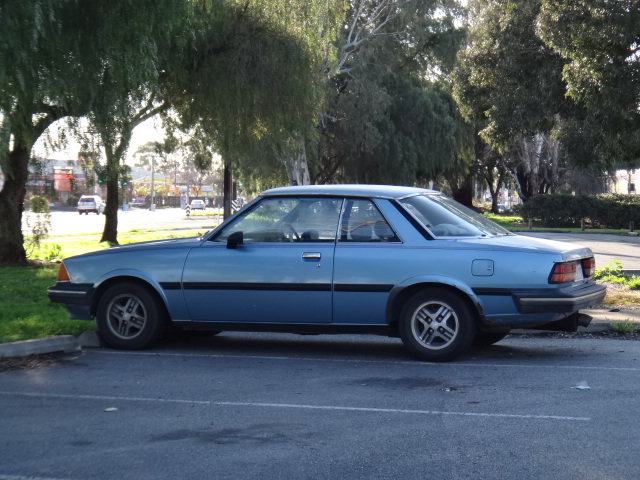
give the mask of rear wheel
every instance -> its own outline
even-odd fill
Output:
[[[133,282],[122,282],[108,288],[99,302],[97,312],[97,322],[99,331],[104,340],[109,346],[119,349],[139,349],[149,346],[159,339],[167,322],[167,317],[164,307],[153,293],[147,288]]]
[[[399,326],[400,336],[406,348],[419,359],[427,361],[448,361],[454,359],[470,348],[474,339],[476,328],[474,321],[475,316],[469,305],[460,295],[442,288],[435,288],[418,292],[409,298],[402,311]]]

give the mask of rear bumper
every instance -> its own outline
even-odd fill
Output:
[[[63,303],[69,312],[70,318],[75,319],[91,320],[92,317],[90,308],[94,289],[92,284],[75,284],[68,282],[58,282],[53,286],[48,288],[47,291],[50,301],[57,303]]]
[[[586,286],[561,290],[513,291],[512,293],[514,300],[519,312],[524,313],[565,313],[570,314],[576,312],[581,309],[588,308],[601,302],[606,297],[606,287],[598,284],[592,284]]]
[[[486,288],[480,288],[474,289],[474,294],[489,299],[509,298],[516,309],[510,314],[571,314],[581,309],[588,308],[602,301],[606,295],[606,286],[592,283],[575,286],[569,286],[562,288],[526,289],[512,289],[504,288],[500,289]]]

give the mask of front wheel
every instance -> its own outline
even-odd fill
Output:
[[[138,284],[130,282],[122,282],[108,288],[98,303],[97,314],[97,322],[99,331],[104,340],[109,346],[119,349],[139,349],[149,346],[159,339],[167,322],[167,317],[164,307],[150,290]]]
[[[445,289],[435,288],[416,292],[406,303],[402,311],[399,324],[400,336],[406,348],[419,359],[427,361],[449,361],[454,359],[470,348],[474,339],[476,328],[474,321],[474,313],[469,305],[460,295]]]

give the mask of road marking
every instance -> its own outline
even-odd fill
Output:
[[[64,479],[48,477],[30,476],[8,475],[6,475],[0,474],[0,480],[62,480]]]
[[[590,421],[591,417],[579,417],[552,415],[514,414],[491,413],[485,412],[465,412],[410,409],[377,408],[373,407],[357,407],[326,405],[292,404],[280,403],[248,402],[231,402],[200,400],[154,398],[138,397],[125,397],[94,395],[47,394],[23,392],[4,392],[0,391],[0,395],[13,396],[22,396],[38,398],[51,398],[75,400],[91,400],[134,402],[167,403],[227,407],[273,408],[280,409],[296,409],[330,411],[341,411],[371,413],[409,414],[418,415],[449,416],[518,419],[577,421]]]
[[[251,359],[264,360],[309,361],[340,363],[360,363],[383,364],[411,365],[418,366],[423,365],[449,367],[515,368],[538,369],[542,368],[559,369],[582,370],[611,371],[640,372],[640,367],[613,367],[591,366],[564,365],[550,364],[546,365],[540,364],[508,364],[453,362],[435,362],[391,360],[377,360],[336,358],[281,356],[257,355],[201,354],[154,352],[98,350],[90,350],[90,353],[109,355],[122,355],[180,357],[207,358]]]

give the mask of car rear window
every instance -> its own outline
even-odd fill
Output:
[[[431,194],[411,196],[399,201],[405,208],[437,237],[467,236],[512,235],[509,231],[461,204],[443,195],[436,195]]]

